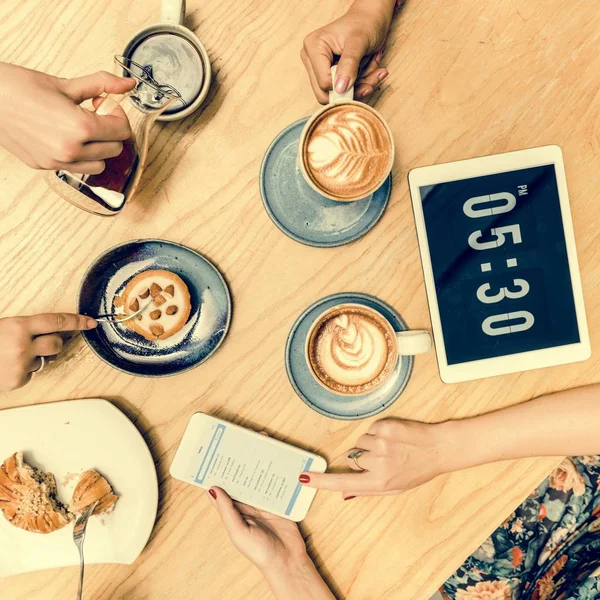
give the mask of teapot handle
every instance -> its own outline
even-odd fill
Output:
[[[161,23],[183,24],[186,10],[186,4],[185,0],[162,0],[161,5]]]

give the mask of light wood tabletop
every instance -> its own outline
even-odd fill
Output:
[[[395,306],[412,328],[428,328],[430,324],[406,176],[413,167],[547,144],[559,144],[564,152],[588,319],[594,350],[600,325],[598,247],[600,167],[600,13],[596,2],[552,0],[410,0],[395,20],[384,55],[390,76],[372,102],[390,123],[397,147],[391,202],[381,222],[362,240],[338,249],[309,248],[287,238],[270,221],[259,197],[258,174],[265,149],[281,129],[318,108],[299,57],[303,36],[345,12],[349,0],[189,0],[186,23],[206,45],[215,72],[206,108],[183,121],[155,127],[141,194],[115,219],[96,218],[66,203],[47,188],[40,175],[0,151],[0,316],[74,310],[79,280],[93,259],[111,246],[131,239],[158,237],[181,243],[201,252],[219,266],[231,286],[235,313],[227,341],[206,364],[174,378],[150,379],[130,377],[102,363],[80,339],[69,345],[66,355],[21,391],[0,395],[1,408],[66,399],[103,397],[115,402],[136,424],[151,448],[160,478],[159,516],[149,544],[134,566],[94,565],[87,570],[86,599],[262,600],[272,597],[259,572],[231,546],[213,506],[201,489],[171,479],[167,471],[190,415],[201,410],[251,426],[325,455],[333,466],[375,419],[355,422],[332,421],[312,411],[294,394],[284,371],[284,344],[295,318],[315,299],[344,290],[373,294]],[[491,465],[445,476],[403,495],[342,501],[340,495],[320,492],[302,528],[312,555],[338,597],[353,600],[425,600],[549,472],[556,458]],[[112,57],[138,29],[159,20],[159,1],[5,0],[0,4],[0,60],[67,77],[112,68]],[[582,363],[455,385],[441,383],[433,354],[417,357],[409,388],[384,415],[432,422],[472,415],[520,402],[543,393],[599,381],[600,357]],[[76,594],[76,567],[13,577],[0,582],[2,600],[62,600]]]

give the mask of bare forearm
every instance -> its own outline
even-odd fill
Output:
[[[538,456],[571,456],[600,454],[600,436],[598,432],[600,424],[600,385],[596,384],[541,397],[519,405],[470,419],[443,424],[453,441],[453,449],[447,463],[447,470],[455,470],[497,461]]]
[[[392,12],[395,8],[397,6],[398,0],[355,0],[354,5],[364,5],[369,6],[376,10],[380,8]]]
[[[358,10],[356,9],[367,11],[371,13],[376,14],[387,20],[388,27],[392,20],[397,3],[397,0],[355,0],[352,6],[352,10]]]
[[[275,569],[264,574],[277,600],[336,600],[334,596],[318,572],[308,554],[303,560],[295,562],[289,566],[279,569]]]

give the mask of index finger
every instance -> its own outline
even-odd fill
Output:
[[[219,514],[227,531],[230,535],[234,535],[237,532],[246,530],[248,527],[242,515],[236,506],[234,502],[222,488],[214,487],[210,489],[215,493],[213,497]]]
[[[368,471],[358,473],[354,472],[342,473],[315,473],[313,472],[301,474],[309,477],[309,481],[302,484],[308,487],[333,491],[368,491],[374,481],[374,476]]]
[[[125,93],[130,90],[135,86],[135,79],[127,77],[121,77],[105,71],[100,71],[95,73],[62,81],[63,88],[66,94],[70,97],[78,104],[82,103],[84,100],[98,96],[104,93],[111,94],[120,94]]]
[[[304,51],[309,62],[312,67],[315,80],[320,89],[325,92],[332,89],[333,85],[331,75],[331,69],[334,57],[332,50],[326,42],[319,37],[313,38],[309,35],[304,42]]]
[[[95,320],[84,315],[65,313],[49,313],[45,314],[34,315],[28,318],[28,331],[33,336],[65,331],[76,331],[87,330],[95,328],[97,324]]]
[[[329,100],[329,96],[328,92],[322,90],[318,84],[315,78],[313,68],[304,50],[301,52],[301,57],[308,75],[310,83],[316,98],[322,104],[327,104]]]

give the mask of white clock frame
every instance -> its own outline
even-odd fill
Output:
[[[410,172],[408,177],[432,326],[440,375],[444,383],[453,383],[587,360],[591,356],[591,350],[571,214],[562,150],[557,145],[530,149],[414,169]],[[447,359],[423,210],[420,187],[541,166],[551,164],[555,167],[564,233],[580,341],[578,343],[449,365]]]

